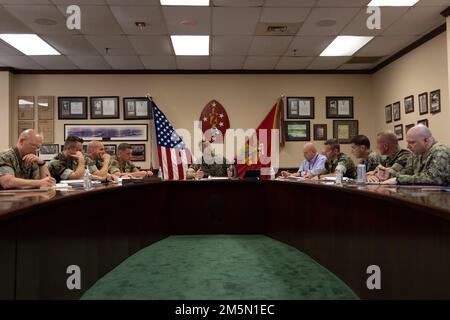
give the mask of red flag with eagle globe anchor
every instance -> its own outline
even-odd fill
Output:
[[[225,136],[226,130],[230,128],[230,123],[228,115],[225,109],[219,102],[215,100],[210,100],[204,108],[201,113],[200,118],[201,128],[204,135],[204,139],[213,143],[223,143],[223,137]]]

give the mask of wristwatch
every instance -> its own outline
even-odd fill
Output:
[[[38,166],[41,167],[45,165],[46,164],[44,160],[42,164],[37,163]]]

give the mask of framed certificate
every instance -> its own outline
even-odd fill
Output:
[[[338,140],[340,144],[349,144],[354,136],[358,135],[358,120],[334,120],[333,123],[333,138]]]
[[[124,120],[132,120],[153,119],[151,102],[145,97],[127,97],[123,99]]]
[[[314,97],[287,97],[287,119],[314,119]]]
[[[326,97],[326,118],[353,118],[353,97]]]
[[[58,97],[58,119],[87,119],[87,97]]]
[[[120,117],[119,110],[119,97],[115,96],[115,97],[90,97],[91,115],[91,119],[117,119]]]

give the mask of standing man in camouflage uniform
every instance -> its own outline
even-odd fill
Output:
[[[381,161],[381,157],[377,153],[370,151],[370,141],[367,136],[363,135],[357,135],[351,139],[351,144],[352,154],[359,160],[359,164],[364,164],[366,167],[366,172],[371,172],[375,170]]]
[[[50,172],[53,177],[58,181],[65,180],[71,180],[82,179],[84,175],[86,165],[87,165],[85,157],[82,152],[83,139],[75,136],[68,136],[64,144],[63,152],[59,153],[55,158],[51,160],[48,166]]]
[[[109,168],[109,173],[114,176],[121,177],[140,178],[149,177],[153,175],[153,171],[141,171],[131,162],[132,150],[132,146],[127,143],[121,143],[118,147],[118,152],[117,156],[112,156]]]
[[[450,148],[443,144],[435,141],[430,130],[426,126],[418,125],[409,130],[406,136],[408,147],[414,155],[409,158],[405,168],[398,173],[395,173],[393,178],[387,180],[383,183],[393,185],[397,184],[404,185],[418,184],[427,185],[431,185],[450,186]]]
[[[340,145],[337,139],[328,139],[324,144],[324,153],[328,159],[325,163],[325,174],[318,175],[319,179],[323,177],[331,176],[335,176],[336,169],[340,169],[343,173],[343,176],[348,178],[355,179],[356,177],[356,168],[351,158],[340,151]]]
[[[226,158],[220,155],[216,155],[214,150],[211,145],[209,141],[202,141],[202,152],[203,150],[202,162],[193,164],[186,172],[186,179],[200,179],[205,176],[218,177],[232,177],[235,175],[233,167],[229,164]]]
[[[50,173],[45,165],[45,161],[41,159],[37,156],[37,152],[43,144],[43,138],[35,130],[29,129],[22,132],[19,137],[16,147],[0,152],[0,184],[3,189],[19,188],[26,187],[49,187],[55,185],[55,180],[50,177]]]
[[[106,178],[110,180],[116,180],[116,176],[109,175],[109,169],[111,161],[111,156],[105,152],[105,148],[102,142],[93,140],[89,143],[87,148],[88,154],[88,159],[86,159],[89,164],[89,169],[90,173],[97,177]]]

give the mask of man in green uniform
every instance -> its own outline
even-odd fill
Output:
[[[105,148],[102,142],[93,140],[87,145],[88,157],[89,169],[90,173],[97,177],[106,178],[110,180],[115,180],[118,178],[109,173],[109,169],[111,161],[111,156],[105,152]]]
[[[388,184],[412,185],[410,184],[450,186],[450,148],[443,144],[435,141],[430,130],[425,125],[419,125],[410,129],[406,136],[408,147],[413,154],[409,159],[405,167],[398,173],[393,174],[393,178],[388,179],[383,183]]]
[[[351,144],[352,154],[359,160],[359,164],[364,164],[366,167],[366,172],[368,173],[374,171],[381,162],[381,156],[376,153],[370,150],[370,141],[367,136],[363,135],[357,135],[351,139]]]
[[[112,156],[109,168],[109,174],[119,177],[140,178],[149,177],[153,175],[153,171],[142,171],[137,168],[131,161],[132,151],[132,146],[127,143],[121,143],[118,147],[118,152],[117,156]]]
[[[324,144],[324,153],[328,160],[325,163],[325,174],[317,176],[320,178],[330,176],[335,176],[336,168],[342,171],[344,177],[355,179],[357,174],[355,165],[354,164],[350,157],[341,152],[340,151],[340,145],[337,139],[328,139]]]
[[[30,187],[49,187],[55,185],[55,180],[50,177],[50,173],[45,165],[45,161],[41,159],[37,156],[37,152],[43,144],[43,138],[35,130],[29,129],[22,132],[19,137],[16,147],[0,152],[0,184],[3,189]]]

